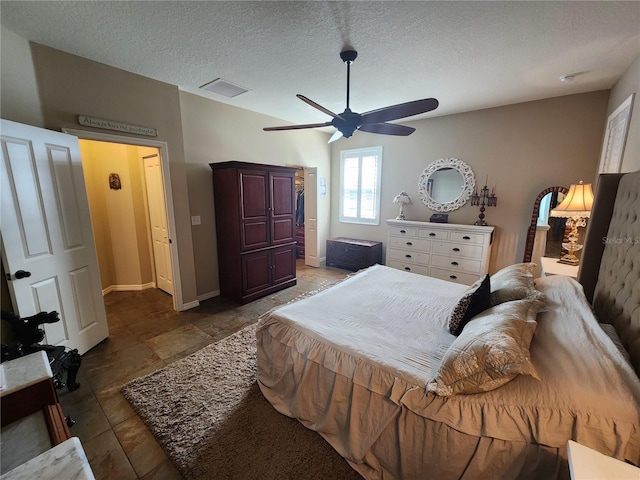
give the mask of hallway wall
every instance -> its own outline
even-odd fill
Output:
[[[151,287],[155,285],[150,237],[150,233],[142,157],[139,147],[114,143],[80,140],[80,145],[83,167],[100,270],[103,293],[115,290],[138,290]],[[110,189],[109,178],[110,173],[118,173],[122,188],[118,190]]]

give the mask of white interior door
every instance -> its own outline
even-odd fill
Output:
[[[167,215],[165,205],[165,197],[159,155],[143,158],[149,211],[156,277],[156,286],[169,294],[173,295],[174,291],[169,238],[167,223]]]
[[[22,318],[43,311],[58,311],[61,322],[44,325],[46,343],[75,348],[82,354],[107,337],[108,329],[97,260],[77,138],[73,136],[4,120],[1,120],[0,136],[2,161],[1,182],[1,215],[2,257],[14,308]],[[19,271],[31,273],[26,277]]]
[[[318,250],[317,213],[318,184],[317,171],[317,167],[304,167],[304,176],[305,198],[304,208],[305,218],[305,264],[310,266],[319,267]]]

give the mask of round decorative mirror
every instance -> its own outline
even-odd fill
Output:
[[[464,161],[454,158],[442,158],[430,164],[420,175],[418,186],[418,192],[423,203],[429,208],[438,212],[449,212],[460,208],[469,200],[475,187],[475,177],[472,170]]]

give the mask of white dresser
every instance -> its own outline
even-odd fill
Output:
[[[386,251],[386,265],[394,268],[458,283],[469,285],[488,272],[494,227],[397,220],[387,220],[388,230],[388,239]]]

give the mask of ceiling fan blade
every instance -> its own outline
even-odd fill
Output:
[[[414,132],[415,128],[410,127],[402,125],[383,123],[379,123],[375,124],[366,124],[361,126],[359,130],[371,133],[375,133],[389,135],[403,136],[407,136]]]
[[[382,123],[431,111],[437,108],[440,103],[434,98],[430,98],[403,103],[386,107],[371,111],[361,114],[363,124],[373,124]]]
[[[293,125],[287,126],[265,127],[262,129],[265,131],[295,130],[300,129],[316,128],[330,126],[333,124],[330,122],[325,122],[323,123],[307,124]]]
[[[329,143],[331,143],[343,137],[343,133],[339,130],[336,130],[336,131],[332,136],[328,142]]]
[[[334,113],[324,107],[304,96],[300,94],[295,95],[303,101],[313,107],[332,117],[337,118],[343,118],[339,115]]]

